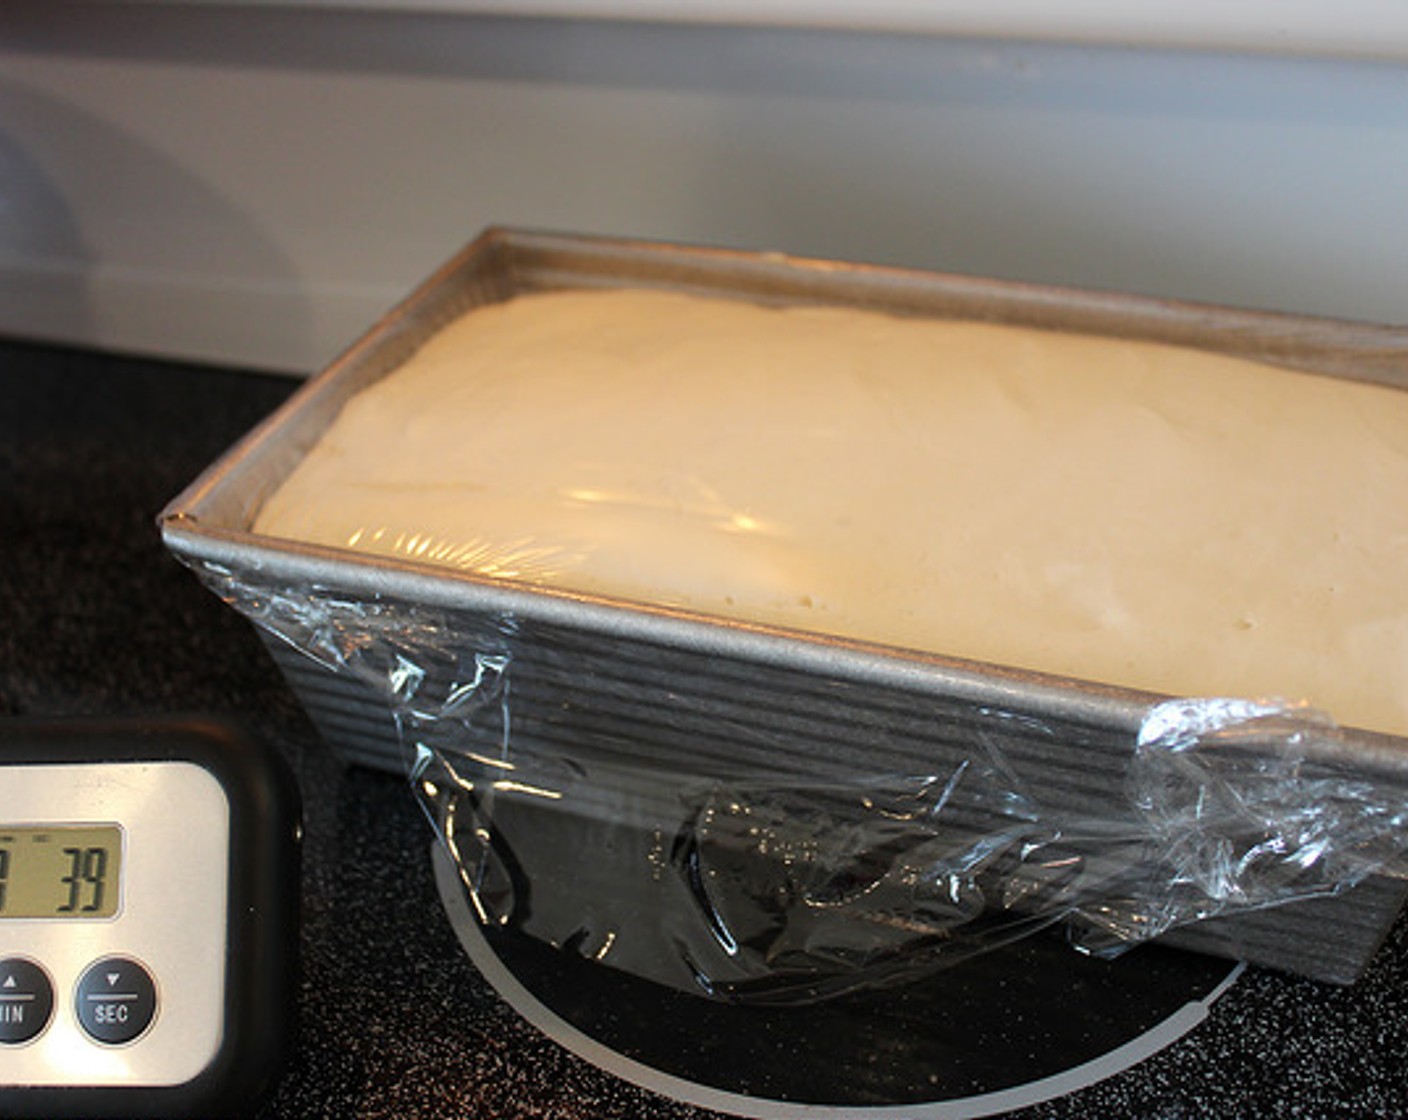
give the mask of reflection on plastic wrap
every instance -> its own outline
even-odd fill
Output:
[[[1072,863],[1034,858],[1046,840],[1038,807],[1017,790],[1011,775],[982,759],[972,759],[945,776],[858,780],[852,785],[807,788],[744,784],[712,789],[695,801],[674,849],[677,872],[686,878],[704,925],[746,975],[728,982],[700,974],[699,987],[718,997],[755,1002],[795,1002],[836,994],[860,984],[875,986],[906,981],[917,974],[1027,934],[1052,922],[1053,908],[1033,905],[1043,893],[1057,898],[1070,889],[1079,870]]]
[[[661,732],[698,725],[697,701],[658,684],[642,685],[649,716],[607,721],[584,699],[541,700],[543,664],[587,698],[607,686],[576,663],[571,650],[533,647],[513,619],[449,617],[433,608],[255,588],[208,564],[201,576],[248,617],[327,667],[376,688],[396,717],[414,790],[456,862],[472,906],[486,925],[512,925],[552,945],[677,988],[732,1002],[795,1003],[904,982],[1054,926],[1080,951],[1111,956],[1184,923],[1343,891],[1371,875],[1407,877],[1408,806],[1395,782],[1369,777],[1362,759],[1346,764],[1341,733],[1328,717],[1293,705],[1222,699],[1176,700],[1150,707],[1124,758],[1124,795],[1077,809],[1031,785],[1001,746],[1022,713],[974,707],[967,752],[903,773],[838,768],[834,751],[816,751],[811,773],[767,760],[808,758],[808,743],[770,741],[776,729],[723,728],[740,743],[738,762],[723,773],[692,753],[690,738]],[[644,756],[634,735],[658,737]]]
[[[1106,940],[1121,943],[1153,936],[1176,925],[1236,909],[1269,906],[1342,891],[1375,873],[1401,878],[1408,874],[1404,848],[1408,848],[1408,804],[1400,789],[1372,780],[1361,763],[1350,765],[1341,732],[1327,715],[1299,706],[1234,699],[1174,700],[1151,708],[1141,727],[1130,775],[1130,800],[1147,828],[1157,873],[1124,909],[1085,907],[1089,917],[1099,916]]]

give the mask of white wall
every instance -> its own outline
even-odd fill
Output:
[[[1386,60],[1201,53],[793,28],[752,28],[309,8],[82,4],[11,0],[0,8],[0,333],[302,372],[315,368],[459,245],[490,223],[654,237],[897,263],[1371,319],[1408,321],[1408,67]]]

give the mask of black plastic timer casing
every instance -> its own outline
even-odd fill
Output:
[[[102,1086],[30,1087],[0,1084],[0,1115],[11,1117],[238,1116],[250,1113],[284,1063],[292,1043],[298,982],[297,949],[300,887],[301,809],[297,786],[285,762],[273,747],[227,721],[176,717],[143,719],[0,721],[0,767],[25,764],[59,765],[141,761],[185,761],[203,767],[223,786],[230,806],[229,901],[227,910],[224,1026],[220,1046],[210,1063],[192,1080],[173,1086]]]

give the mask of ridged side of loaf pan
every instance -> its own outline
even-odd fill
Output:
[[[897,718],[869,706],[859,710],[849,697],[833,696],[828,704],[809,705],[815,724],[787,716],[786,710],[758,708],[753,696],[706,677],[680,657],[662,671],[665,680],[647,691],[629,684],[630,664],[617,659],[608,645],[578,662],[580,673],[544,672],[529,653],[513,670],[518,749],[581,758],[585,742],[634,743],[640,752],[636,765],[657,764],[677,779],[682,772],[717,778],[747,771],[732,730],[744,725],[771,773],[790,765],[798,775],[815,778],[819,771],[811,751],[831,740],[833,756],[867,757],[865,773],[919,774],[977,746],[965,733],[965,720],[945,720],[940,712],[921,734],[914,731],[918,706],[904,693],[884,697]],[[1350,983],[1358,977],[1383,940],[1404,899],[1404,885],[1396,879],[1374,878],[1340,896],[1195,923],[1163,935],[1164,944],[1257,963],[1334,983]],[[995,745],[989,735],[982,749],[999,748],[1048,806],[1098,812],[1124,794],[1119,788],[1128,756],[1128,738],[1074,725],[1063,728],[1049,725],[1014,728],[1013,736]],[[332,672],[281,641],[271,640],[269,649],[324,737],[351,762],[404,774],[407,759],[383,696],[355,678]],[[651,720],[654,688],[670,688],[673,673],[689,674],[693,683],[718,686],[714,696],[696,694],[683,719]],[[609,674],[627,674],[624,687],[611,688]],[[798,754],[778,754],[778,743],[795,743]],[[591,815],[592,805],[574,804],[573,814]],[[759,687],[786,687],[792,682],[760,680]],[[534,718],[535,712],[555,714],[557,720]]]

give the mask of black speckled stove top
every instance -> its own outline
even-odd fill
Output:
[[[295,388],[293,380],[8,342],[0,350],[0,716],[135,715],[191,712],[238,719],[285,751],[303,787],[306,827],[297,1048],[261,1114],[270,1117],[699,1117],[707,1115],[616,1080],[549,1042],[501,1001],[466,959],[444,915],[427,858],[430,830],[399,779],[342,765],[323,747],[252,631],[163,551],[153,519],[164,503]],[[1247,972],[1192,1034],[1136,1067],[1088,1089],[1010,1115],[1027,1120],[1063,1117],[1408,1117],[1408,927],[1402,921],[1360,985],[1343,990],[1254,970]],[[1084,1009],[1070,1008],[1073,1032]]]

